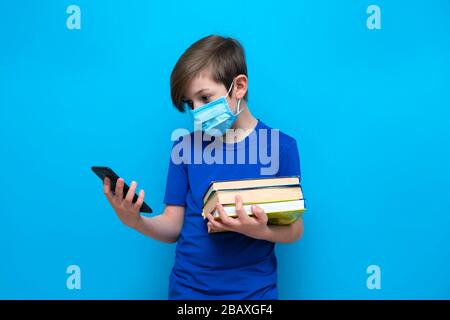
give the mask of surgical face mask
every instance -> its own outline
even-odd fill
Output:
[[[226,95],[199,107],[193,110],[188,107],[188,109],[194,120],[194,129],[200,129],[204,132],[212,136],[221,136],[225,134],[228,129],[230,129],[240,113],[241,113],[240,106],[241,98],[238,101],[236,114],[233,114],[227,102],[226,98],[229,94],[234,84],[232,83]]]

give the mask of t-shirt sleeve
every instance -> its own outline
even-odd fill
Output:
[[[188,191],[188,184],[187,165],[184,163],[174,163],[171,155],[170,159],[167,176],[165,193],[163,202],[167,205],[179,205],[186,206],[186,198]],[[172,147],[171,154],[172,155],[173,149],[177,142],[175,142]]]
[[[299,154],[296,140],[292,138],[280,151],[280,161],[279,165],[278,176],[291,176],[295,175],[299,176],[300,181],[301,179],[301,174]]]

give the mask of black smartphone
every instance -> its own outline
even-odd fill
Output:
[[[111,190],[114,194],[115,193],[116,183],[119,177],[111,168],[104,166],[92,166],[91,168],[93,171],[102,181],[103,182],[105,177],[109,177],[111,181]],[[140,208],[140,212],[151,213],[154,211],[144,202]],[[129,189],[129,186],[125,183],[124,182],[123,195],[124,199]],[[138,195],[135,193],[134,197],[132,202],[134,203],[138,200]]]

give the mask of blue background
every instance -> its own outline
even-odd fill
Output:
[[[159,214],[163,209],[162,201],[171,145],[170,134],[176,127],[192,128],[188,114],[179,114],[170,102],[169,75],[177,59],[191,43],[213,32],[238,38],[245,48],[249,70],[249,106],[255,116],[295,137],[299,146],[304,190],[308,200],[304,239],[296,243],[277,245],[280,299],[367,299],[450,298],[450,145],[450,3],[446,1],[260,1],[256,2],[228,1],[0,1],[0,181],[0,298],[57,299],[166,299],[169,273],[173,262],[175,245],[157,242],[121,225],[102,193],[101,181],[89,170],[91,165],[109,165],[128,181],[135,178],[146,193],[146,200]],[[66,289],[66,268],[72,264],[81,266],[81,290]],[[366,9],[371,3],[381,6],[381,30],[368,30]],[[81,7],[81,30],[68,30],[66,8],[73,3]],[[381,268],[381,290],[368,290],[366,268],[373,263]]]

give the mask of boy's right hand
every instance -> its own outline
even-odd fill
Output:
[[[114,194],[111,190],[111,180],[106,176],[104,180],[103,190],[105,195],[121,221],[126,225],[132,228],[136,228],[137,225],[142,218],[140,215],[140,208],[144,201],[144,190],[140,190],[138,198],[135,203],[132,202],[135,192],[137,185],[138,184],[133,180],[128,191],[124,199],[123,194],[124,181],[121,177],[117,181],[115,190]]]

